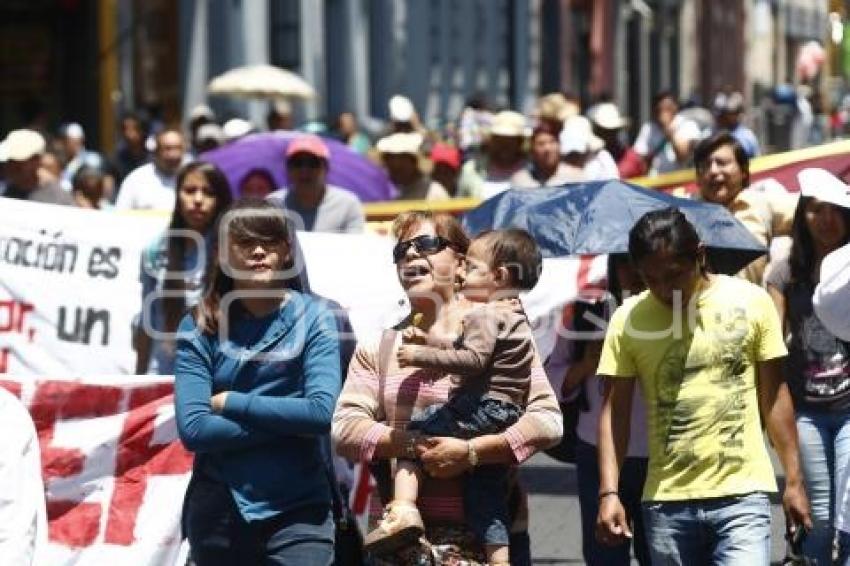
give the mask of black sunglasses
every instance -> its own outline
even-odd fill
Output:
[[[439,236],[422,235],[408,240],[398,242],[393,249],[393,259],[394,263],[398,263],[404,258],[411,246],[415,248],[416,252],[422,255],[428,255],[436,253],[448,247],[451,247],[451,241]]]
[[[322,163],[322,159],[314,156],[297,156],[290,158],[287,162],[287,167],[292,168],[305,168],[316,169],[321,167]]]

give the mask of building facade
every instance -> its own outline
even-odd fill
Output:
[[[469,96],[483,93],[493,106],[530,112],[538,95],[558,90],[573,93],[586,105],[603,98],[614,100],[636,128],[649,117],[651,95],[660,90],[672,90],[681,97],[708,104],[719,89],[734,88],[744,93],[752,109],[774,84],[800,82],[794,71],[798,48],[812,39],[826,41],[831,16],[844,26],[847,0],[177,0],[5,0],[0,7],[0,131],[35,121],[54,127],[63,121],[81,121],[89,135],[90,145],[108,150],[114,142],[117,119],[125,109],[144,109],[163,122],[178,122],[198,103],[209,103],[221,120],[240,115],[263,127],[269,103],[208,96],[205,88],[211,78],[231,68],[252,63],[270,63],[296,71],[317,89],[316,100],[295,105],[296,119],[331,122],[340,111],[352,110],[369,129],[377,132],[388,113],[387,100],[396,93],[409,96],[427,125],[437,127],[456,118]],[[843,69],[850,63],[850,48],[830,50],[830,88],[844,85]]]

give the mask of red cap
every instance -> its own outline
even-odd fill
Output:
[[[327,147],[323,141],[316,135],[308,134],[297,137],[289,142],[286,151],[286,159],[298,153],[307,153],[323,159],[328,160],[330,155]]]
[[[444,163],[455,169],[459,169],[461,164],[461,157],[459,149],[451,145],[443,143],[437,143],[433,145],[430,155],[430,158],[433,164],[440,163]]]

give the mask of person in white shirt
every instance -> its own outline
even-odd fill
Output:
[[[134,170],[125,178],[120,187],[116,203],[116,209],[144,209],[173,211],[175,200],[175,188],[177,172],[187,159],[185,141],[182,131],[175,128],[166,128],[155,136],[156,147],[152,162],[141,166]]]
[[[3,564],[26,565],[43,564],[47,537],[46,508],[38,439],[33,422],[28,412],[18,399],[5,389],[0,386],[0,429],[3,433],[0,443],[0,560]]]
[[[813,307],[817,316],[829,331],[842,340],[850,342],[850,244],[847,244],[830,253],[822,260],[820,272],[820,280],[815,290],[813,300]]]
[[[591,123],[588,118],[580,115],[571,117],[565,122],[559,138],[564,163],[570,166],[580,168],[583,177],[578,180],[593,181],[602,181],[620,178],[616,163],[610,154],[605,148],[604,141],[593,133]]]
[[[820,279],[813,296],[813,308],[816,315],[825,328],[840,340],[850,343],[850,243],[830,253],[822,260],[820,271]],[[850,566],[850,470],[847,470],[837,486],[835,513],[836,517],[835,524],[838,540],[838,559],[833,563],[843,566]]]
[[[667,90],[655,95],[652,102],[652,119],[643,124],[633,145],[633,150],[645,160],[649,167],[650,174],[660,174],[686,168],[689,164],[694,146],[701,136],[700,130],[696,123],[678,114],[679,105],[672,93]]]

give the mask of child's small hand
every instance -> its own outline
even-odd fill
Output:
[[[414,326],[407,326],[402,332],[402,341],[406,344],[414,344],[423,345],[427,344],[428,333]]]
[[[405,345],[401,345],[398,349],[397,354],[397,359],[399,366],[403,368],[408,367],[414,365],[414,362],[416,346]]]

